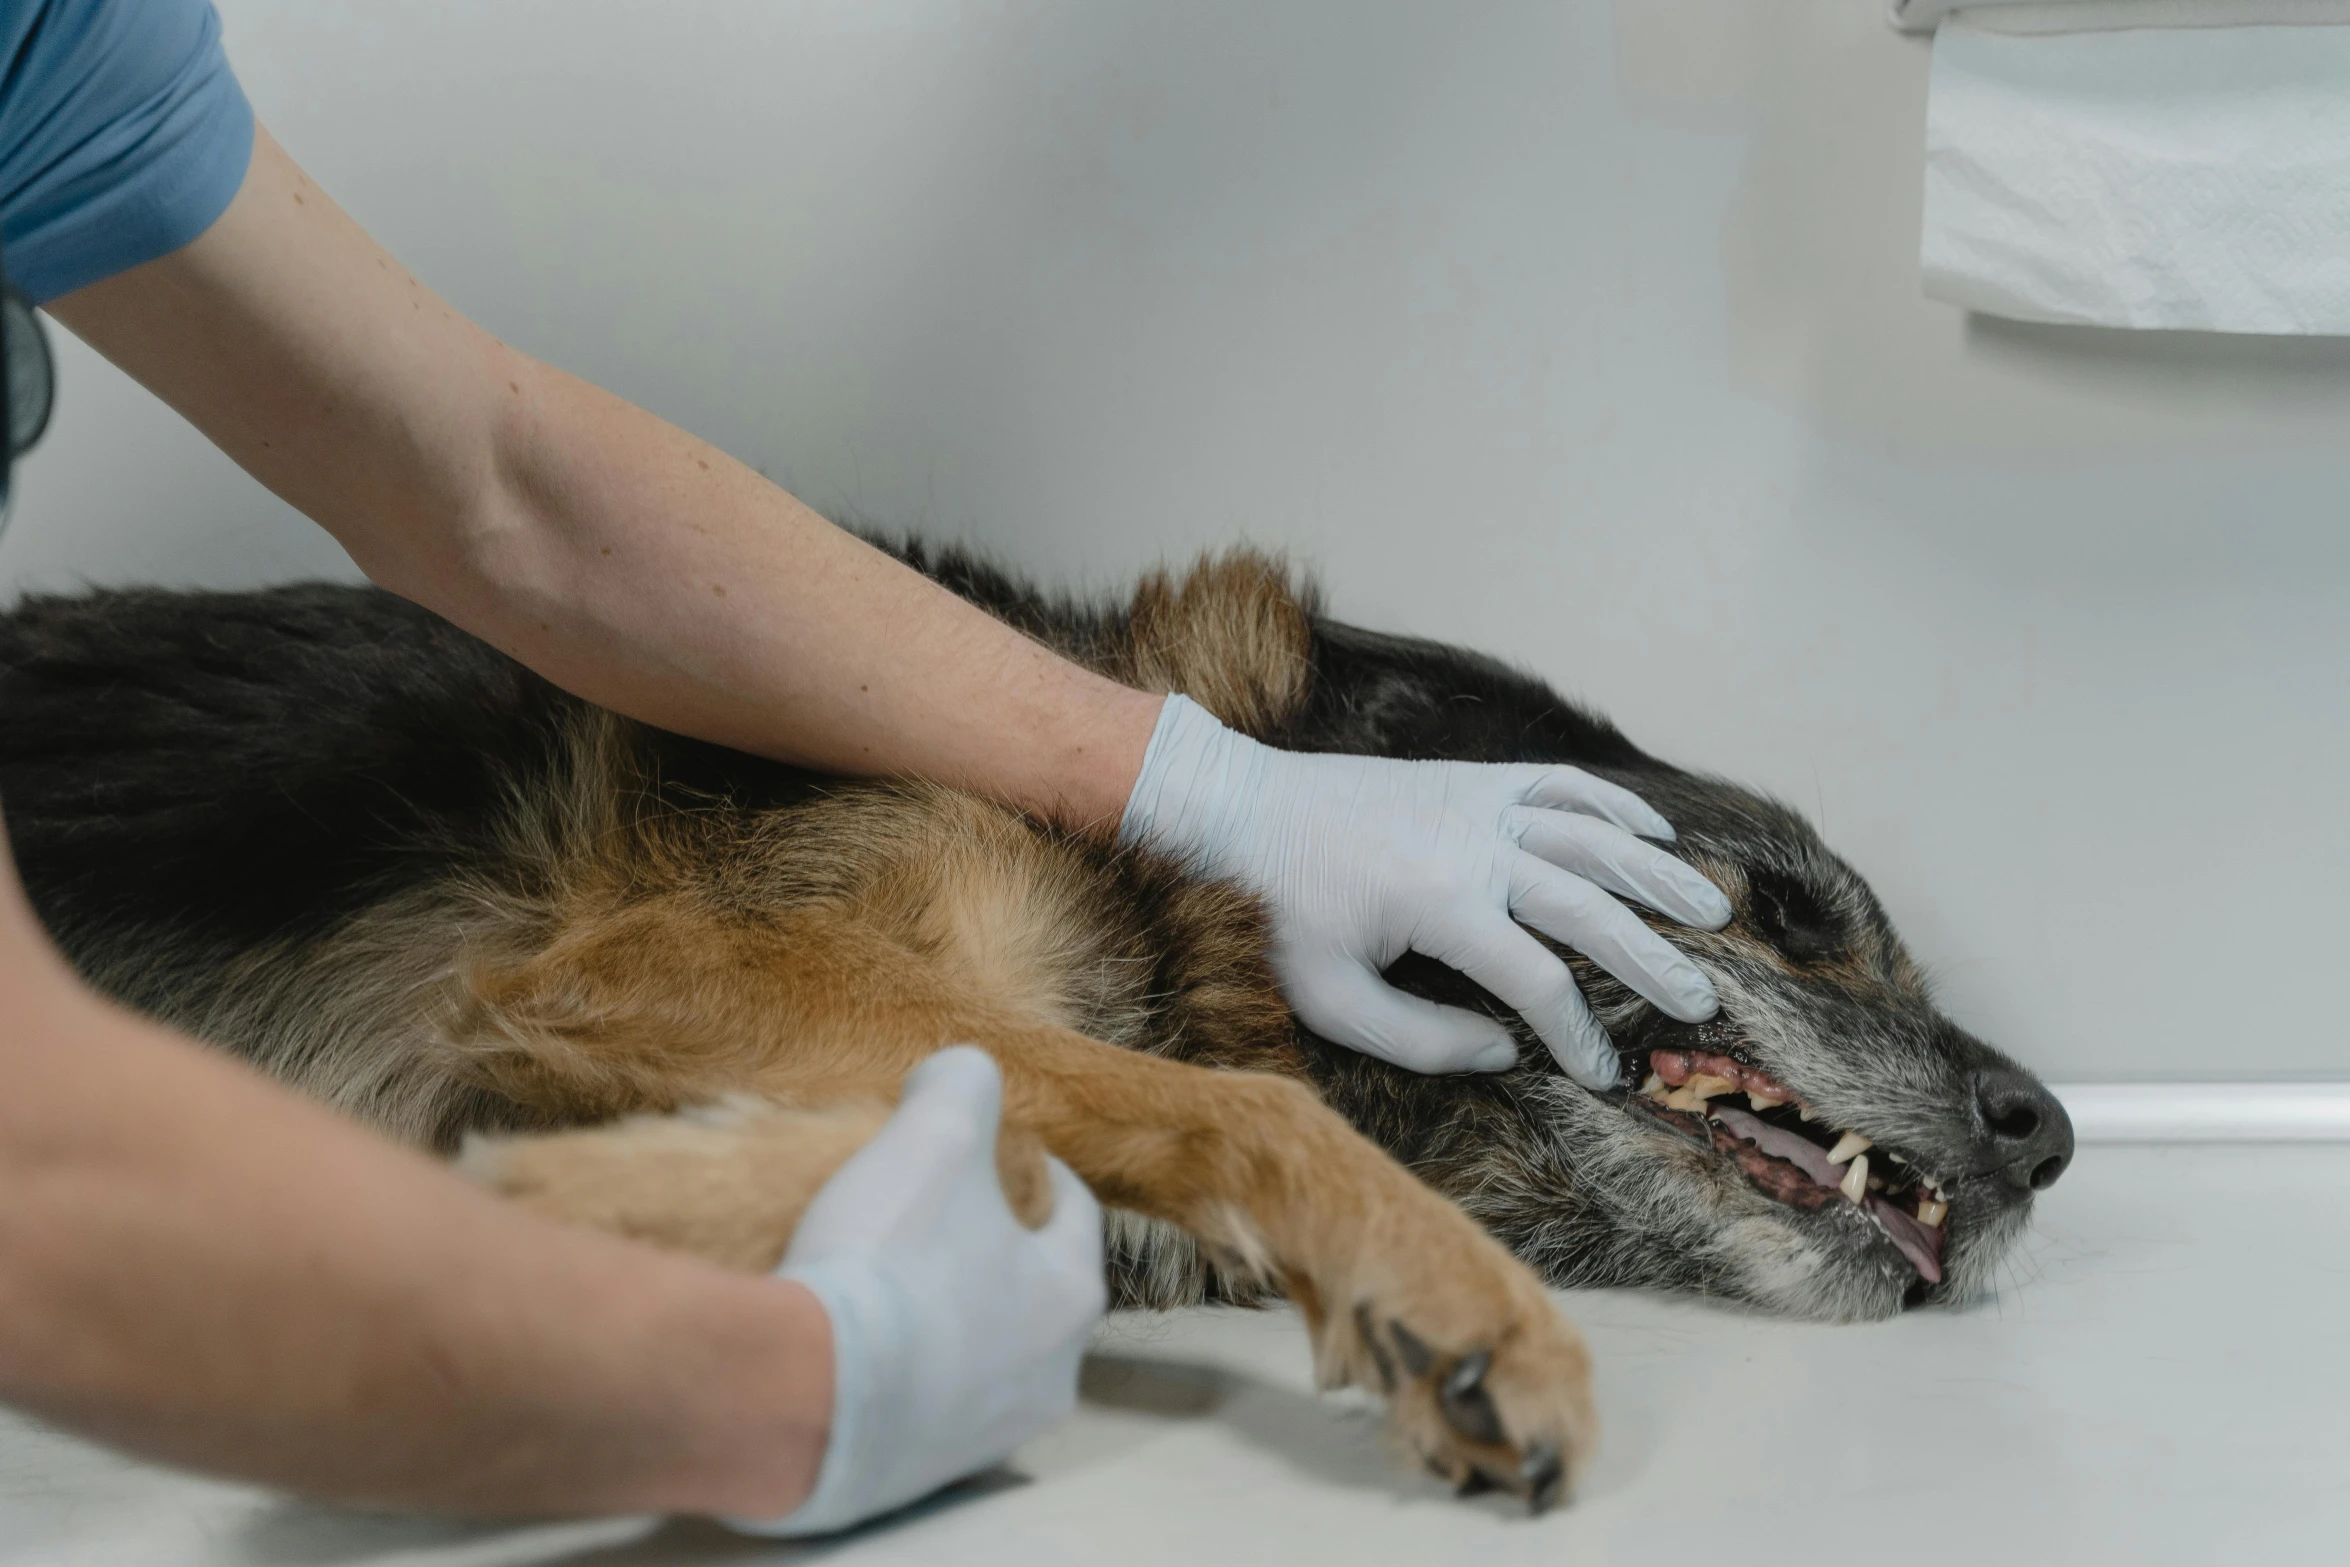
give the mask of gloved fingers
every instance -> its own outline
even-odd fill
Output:
[[[1635,835],[1673,842],[1678,836],[1672,824],[1637,794],[1577,768],[1559,767],[1546,770],[1535,780],[1522,797],[1525,804],[1566,810],[1603,819]]]
[[[1313,1031],[1335,1043],[1413,1071],[1430,1074],[1505,1070],[1516,1063],[1519,1051],[1508,1031],[1495,1020],[1398,991],[1364,965],[1344,960],[1329,962],[1301,975],[1291,973],[1276,957],[1286,993],[1302,1021]]]
[[[834,1331],[834,1406],[828,1444],[813,1494],[788,1518],[752,1525],[762,1533],[793,1535],[832,1530],[893,1508],[997,1460],[1068,1414],[1091,1327],[1105,1304],[1099,1207],[1081,1182],[1056,1159],[1046,1163],[1055,1206],[1044,1228],[1034,1233],[1019,1226],[1003,1193],[993,1156],[1004,1090],[996,1063],[979,1051],[958,1047],[933,1056],[908,1076],[899,1109],[818,1195],[809,1214],[832,1208],[831,1227],[851,1239],[837,1254],[804,1257],[797,1237],[783,1272],[816,1294]]]
[[[983,1171],[985,1184],[1003,1206],[992,1163],[1001,1101],[1001,1077],[991,1057],[973,1047],[959,1046],[935,1053],[908,1075],[899,1106],[878,1132],[833,1174],[804,1213],[782,1261],[787,1266],[825,1257],[870,1256],[883,1250],[953,1201],[958,1188],[971,1188]],[[1003,1222],[1016,1225],[1006,1206]]]
[[[1052,1213],[1045,1227],[1035,1235],[1035,1242],[1058,1271],[1087,1287],[1075,1305],[1082,1311],[1088,1324],[1106,1308],[1101,1208],[1086,1184],[1060,1159],[1046,1155],[1047,1170],[1053,1201]]]
[[[1578,951],[1670,1016],[1685,1022],[1702,1022],[1719,1012],[1719,1000],[1709,979],[1696,965],[1599,886],[1530,855],[1521,855],[1510,871],[1510,909],[1517,920]]]
[[[937,1051],[915,1067],[905,1078],[898,1107],[874,1141],[894,1149],[910,1169],[951,1169],[981,1161],[992,1164],[1001,1111],[1002,1089],[1000,1071],[991,1056],[971,1045],[955,1045]]]
[[[1505,814],[1505,827],[1527,852],[1622,897],[1631,898],[1678,922],[1704,929],[1721,929],[1734,913],[1727,897],[1705,876],[1681,860],[1605,820],[1556,809],[1518,807]]]
[[[917,1065],[905,1078],[900,1101],[901,1110],[936,1107],[939,1114],[952,1114],[975,1128],[983,1128],[991,1142],[1001,1114],[1002,1085],[1000,1070],[991,1056],[974,1045],[960,1044],[942,1048]]]
[[[1564,961],[1503,915],[1464,910],[1439,923],[1415,943],[1418,950],[1457,969],[1515,1011],[1544,1042],[1570,1077],[1587,1088],[1604,1089],[1615,1085],[1619,1061],[1612,1041],[1592,1014]]]

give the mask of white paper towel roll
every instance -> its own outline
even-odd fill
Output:
[[[1964,12],[1943,22],[1934,43],[1928,116],[1922,261],[1927,294],[1971,309],[2031,321],[2270,334],[2350,334],[2350,26],[2279,25],[2030,33],[1991,29]]]

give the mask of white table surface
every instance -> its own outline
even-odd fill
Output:
[[[527,1527],[341,1513],[149,1469],[0,1417],[0,1567],[330,1567],[481,1567],[833,1560],[845,1564],[1229,1563],[1816,1563],[1848,1553],[1899,1563],[2145,1563],[2344,1559],[2350,1527],[2350,1348],[2342,1306],[2350,1259],[2350,1146],[2091,1147],[2054,1191],[1996,1300],[1855,1329],[1792,1324],[1626,1292],[1568,1297],[1596,1350],[1607,1445],[1573,1507],[1533,1521],[1497,1497],[1466,1503],[1386,1463],[1362,1405],[1311,1394],[1301,1331],[1289,1315],[1201,1312],[1118,1320],[1105,1329],[1080,1416],[991,1482],[845,1539],[807,1547],[743,1541],[707,1525],[635,1519]]]

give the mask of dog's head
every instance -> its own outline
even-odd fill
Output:
[[[1572,959],[1579,981],[1623,1053],[1623,1082],[1605,1094],[1575,1086],[1521,1026],[1522,1066],[1496,1079],[1417,1080],[1326,1059],[1333,1096],[1558,1285],[1642,1284],[1726,1295],[1802,1316],[1859,1320],[1980,1290],[2024,1227],[2035,1195],[2063,1173],[2073,1149],[2065,1110],[2032,1075],[1943,1016],[1871,890],[1793,811],[1726,784],[1662,769],[1612,772],[1676,822],[1679,854],[1725,889],[1737,914],[1719,933],[1653,923],[1710,975],[1723,1003],[1716,1019],[1693,1026],[1668,1018],[1585,960]],[[1407,959],[1390,976],[1415,992],[1501,1014],[1483,994],[1437,966]]]
[[[1665,1017],[1594,965],[1569,955],[1579,983],[1624,1055],[1622,1086],[1596,1094],[1574,1085],[1517,1019],[1451,969],[1411,956],[1389,972],[1394,983],[1435,1000],[1489,1012],[1518,1031],[1521,1066],[1497,1077],[1421,1078],[1326,1046],[1312,1068],[1331,1102],[1489,1226],[1556,1285],[1649,1285],[1722,1295],[1805,1316],[1853,1320],[1981,1290],[2024,1228],[2035,1193],[2060,1176],[2073,1149],[2065,1111],[2032,1076],[1943,1016],[1870,889],[1793,811],[1733,785],[1668,767],[1540,681],[1465,650],[1316,622],[1314,696],[1280,738],[1312,750],[1581,766],[1637,791],[1677,826],[1676,852],[1723,887],[1737,914],[1719,933],[1651,922],[1710,975],[1723,1003],[1717,1019],[1691,1027]]]
[[[1966,1295],[1988,1284],[1996,1264],[2022,1232],[2035,1195],[2063,1174],[2074,1148],[2066,1111],[2035,1077],[1943,1016],[1871,889],[1792,811],[1718,782],[1668,774],[1642,783],[1683,832],[1678,850],[1730,894],[1737,915],[1724,931],[1669,933],[1711,976],[1724,1005],[1718,1018],[1695,1027],[1668,1020],[1595,972],[1584,977],[1625,1051],[1626,1089],[1613,1105],[1633,1138],[1646,1145],[1736,1259],[1739,1294],[1824,1316],[1876,1316],[1909,1302]]]

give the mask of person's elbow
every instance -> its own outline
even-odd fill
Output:
[[[493,406],[480,413],[481,426],[459,460],[416,488],[416,497],[396,515],[362,518],[357,526],[329,527],[369,581],[473,629],[558,598],[563,545],[543,452],[546,441],[527,408]]]

